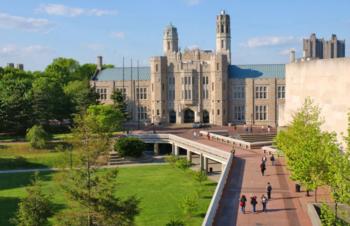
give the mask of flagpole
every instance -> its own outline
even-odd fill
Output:
[[[137,61],[137,86],[138,92],[137,101],[138,117],[138,129],[140,129],[140,105],[139,103],[140,97],[141,91],[140,93],[139,78],[139,61]]]

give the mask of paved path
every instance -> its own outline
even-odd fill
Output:
[[[302,207],[299,199],[303,198],[304,194],[293,192],[293,184],[288,178],[289,176],[284,166],[277,160],[276,166],[271,166],[271,162],[268,161],[265,177],[261,175],[259,166],[263,155],[262,150],[236,150],[235,157],[220,205],[220,208],[215,220],[215,225],[220,226],[309,226],[311,223],[304,208]],[[248,201],[245,215],[239,212],[239,198],[241,194],[245,194],[249,200],[252,195],[257,195],[259,204],[257,205],[258,213],[252,213],[251,206]],[[193,138],[192,131],[187,131],[186,133],[179,135],[184,137],[189,138],[201,143],[219,148],[226,151],[230,151],[232,147],[226,144],[215,142],[203,137]],[[273,187],[272,198],[268,204],[268,212],[264,213],[260,211],[262,209],[260,198],[262,194],[266,194],[266,185],[269,181]]]

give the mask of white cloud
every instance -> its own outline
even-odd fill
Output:
[[[90,9],[74,7],[71,7],[60,4],[41,4],[37,10],[37,12],[45,13],[45,14],[57,16],[64,16],[73,17],[85,15],[88,16],[99,16],[114,15],[118,12],[111,10],[98,9],[94,8]]]
[[[251,48],[254,48],[270,46],[277,46],[296,43],[300,41],[300,38],[299,38],[292,36],[268,36],[264,37],[255,37],[250,39],[246,42],[241,45],[244,46]]]
[[[9,44],[4,46],[0,47],[0,57],[3,58],[23,57],[31,57],[41,55],[39,56],[46,55],[50,55],[50,54],[54,53],[54,50],[45,46],[39,45],[31,45],[23,47],[18,46],[14,44]]]
[[[11,15],[4,13],[0,13],[0,28],[5,28],[10,29],[15,28],[27,31],[41,31],[46,32],[50,30],[50,29],[55,25],[46,19],[37,18],[25,17]]]
[[[125,37],[125,33],[123,32],[113,32],[112,31],[111,36],[118,39],[124,39]]]
[[[187,5],[192,6],[197,5],[202,1],[200,0],[185,0]]]

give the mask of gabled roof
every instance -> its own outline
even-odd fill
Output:
[[[276,78],[285,79],[285,64],[259,64],[251,65],[230,65],[228,70],[229,74],[229,78],[235,78],[239,79],[250,78]],[[123,80],[123,68],[107,68],[98,73],[95,77],[96,80],[101,81]],[[133,76],[133,80],[137,80],[137,68],[124,67],[124,80],[131,80],[131,71]],[[150,80],[150,67],[139,67],[139,80]]]
[[[100,72],[99,72],[95,78],[96,80],[101,81],[123,80],[123,68],[119,67],[121,68],[110,68],[104,69]],[[131,80],[131,71],[132,73],[133,80],[137,80],[138,69],[136,67],[130,68],[132,67],[125,67],[124,70],[124,80]],[[150,80],[150,67],[139,67],[139,79],[142,80]]]
[[[250,64],[252,65],[230,65],[229,68],[229,77],[232,78],[277,78],[284,79],[285,77],[285,64],[254,64],[256,65]]]

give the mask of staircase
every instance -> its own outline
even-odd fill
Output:
[[[125,160],[121,157],[119,155],[117,152],[110,152],[109,155],[108,161],[108,165],[118,165]]]
[[[241,140],[252,143],[255,142],[266,142],[270,141],[272,142],[276,135],[275,133],[265,133],[263,134],[240,134],[239,136]]]

